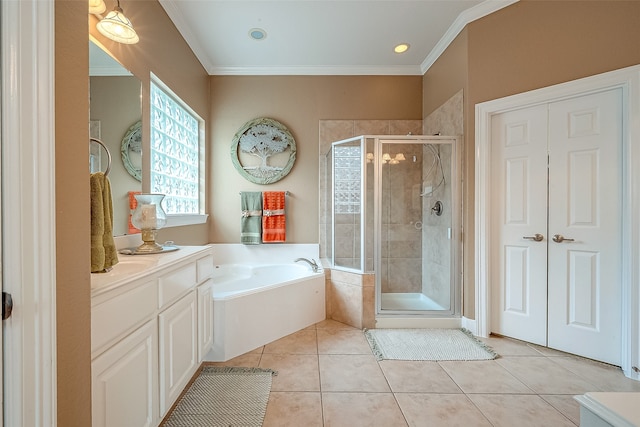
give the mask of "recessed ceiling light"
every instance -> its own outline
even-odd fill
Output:
[[[265,30],[260,28],[251,28],[253,29],[249,30],[249,35],[252,39],[257,40],[261,40],[265,39],[267,35]]]
[[[402,53],[406,52],[409,48],[409,44],[405,43],[403,43],[396,45],[394,48],[394,52],[397,53]]]

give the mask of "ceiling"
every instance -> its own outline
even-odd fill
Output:
[[[422,75],[467,23],[507,6],[516,0],[228,0],[158,0],[210,75]],[[254,40],[248,35],[253,28],[263,29],[267,34],[262,40]],[[399,43],[407,43],[411,46],[405,54],[395,54],[392,48]]]

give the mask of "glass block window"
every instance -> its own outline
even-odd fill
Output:
[[[151,104],[150,193],[162,193],[166,195],[162,205],[168,214],[201,214],[203,203],[201,199],[200,176],[201,151],[200,146],[200,128],[203,121],[187,107],[184,103],[152,81],[151,86]]]
[[[360,146],[334,146],[334,208],[336,213],[340,213],[359,214],[361,203],[361,150]]]

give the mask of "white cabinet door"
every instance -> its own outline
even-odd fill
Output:
[[[164,416],[181,393],[191,378],[198,365],[197,342],[197,310],[196,291],[192,290],[189,294],[159,314],[160,394],[160,417]]]
[[[197,288],[198,308],[198,362],[202,361],[211,348],[213,341],[213,314],[212,279],[209,279]]]
[[[154,319],[144,325],[120,342],[95,359],[92,363],[92,427],[132,427],[155,426],[159,423],[158,400],[158,365],[157,342],[157,321]]]

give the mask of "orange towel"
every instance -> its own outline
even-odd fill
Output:
[[[272,192],[263,192],[263,207],[262,230],[262,239],[263,243],[285,242],[286,238],[285,203],[285,192],[281,191],[274,191]]]
[[[135,227],[132,223],[132,215],[135,210],[137,206],[137,200],[134,196],[142,193],[139,191],[128,191],[129,202],[129,206],[130,210],[128,218],[128,234],[135,234],[140,233],[140,230]]]

